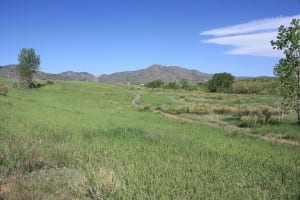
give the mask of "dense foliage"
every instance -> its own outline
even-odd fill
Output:
[[[28,87],[34,86],[36,84],[33,84],[33,74],[39,69],[40,61],[40,56],[38,55],[36,55],[35,50],[31,48],[30,49],[22,48],[18,57],[19,64],[17,65],[17,69],[19,73],[22,83],[23,86]]]
[[[230,93],[241,94],[267,94],[272,95],[276,94],[277,90],[278,83],[276,79],[252,79],[254,80],[248,79],[250,80],[241,80],[235,81],[232,85],[230,89]]]
[[[159,88],[163,86],[164,86],[164,82],[162,80],[158,79],[153,81],[152,81],[144,85],[147,87],[152,88]]]
[[[300,58],[299,60],[300,54],[300,19],[293,19],[289,27],[280,26],[278,32],[277,40],[275,41],[272,40],[271,43],[274,49],[283,50],[285,57],[279,60],[279,62],[276,66],[275,64],[274,73],[277,76],[280,83],[280,93],[283,99],[283,106],[293,108],[297,112],[298,120],[299,125],[300,123]]]
[[[179,81],[168,82],[170,83],[164,83],[162,80],[158,79],[153,81],[152,81],[144,85],[147,87],[152,88],[159,88],[170,89],[177,90],[181,89],[189,91],[196,90],[198,89],[197,85],[190,84],[188,80],[186,79],[182,79],[178,82]]]
[[[211,92],[224,92],[228,91],[232,84],[234,80],[234,77],[229,73],[223,72],[225,73],[218,73],[214,74],[212,78],[208,81],[208,90]]]

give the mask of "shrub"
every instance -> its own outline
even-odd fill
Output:
[[[186,105],[182,107],[181,106],[181,111],[183,111],[183,113],[190,113],[202,115],[203,114],[208,114],[209,112],[209,110],[206,106],[197,104],[196,105],[188,104]]]
[[[13,88],[19,88],[19,84],[17,82],[13,82],[12,87]]]
[[[209,109],[205,106],[201,105],[195,105],[194,108],[194,113],[202,115],[207,114],[209,113]]]
[[[164,82],[162,80],[158,79],[153,81],[152,81],[144,85],[147,87],[152,88],[160,88],[164,86]]]
[[[218,107],[213,110],[215,114],[223,115],[230,114],[232,112],[231,108],[227,107]]]
[[[237,110],[234,111],[234,116],[240,118],[240,117],[249,115],[251,111],[246,107],[238,107]]]
[[[94,170],[90,170],[87,172],[86,179],[87,190],[85,196],[89,197],[91,199],[107,199],[113,195],[117,190],[120,186],[121,184],[114,172],[113,170],[108,169],[104,168],[100,168],[100,169],[96,171]]]
[[[8,86],[4,85],[2,86],[0,86],[0,95],[6,96],[8,93]]]
[[[164,108],[162,107],[158,107],[157,110],[163,110],[161,111],[166,112],[172,114],[179,114],[186,113],[197,114],[202,115],[207,114],[211,111],[206,107],[208,106],[202,105],[198,105],[200,104],[195,105],[191,104],[185,104],[187,105],[182,105],[175,107]]]
[[[256,115],[258,119],[258,123],[266,124],[270,119],[272,115],[275,115],[279,113],[273,108],[267,105],[260,105],[258,106],[257,106],[253,112],[253,115]]]
[[[144,105],[139,105],[137,109],[139,110],[137,111],[147,111],[151,110],[151,105],[149,104],[142,104]]]
[[[229,73],[223,72],[225,73],[218,73],[214,74],[212,78],[208,81],[208,90],[211,92],[224,92],[228,91],[232,84],[234,80],[234,77]]]
[[[46,84],[47,83],[49,85],[50,85],[54,84],[54,81],[52,80],[47,80]]]
[[[230,90],[231,93],[242,94],[268,94],[273,95],[276,93],[277,83],[275,80],[269,79],[263,80],[265,79],[260,79],[262,80],[242,80],[234,82]]]
[[[176,90],[180,89],[180,85],[178,85],[175,81],[173,82],[169,82],[167,86],[165,86],[169,89],[173,89]]]
[[[275,109],[270,106],[266,105],[262,104],[264,105],[259,105],[252,110],[246,109],[248,108],[240,108],[236,113],[237,117],[238,116],[241,123],[240,125],[243,126],[250,126],[258,124],[267,124],[270,120],[272,116],[273,115],[277,115],[278,113]]]
[[[245,115],[247,116],[242,116],[240,119],[240,126],[243,127],[247,127],[251,125],[253,121],[254,120],[252,120],[250,115]]]

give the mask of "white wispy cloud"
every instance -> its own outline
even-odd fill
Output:
[[[271,46],[270,41],[276,39],[278,27],[281,25],[288,26],[293,18],[300,18],[300,15],[294,15],[296,16],[281,17],[258,20],[253,21],[242,24],[235,25],[227,27],[220,28],[203,31],[200,35],[210,35],[214,37],[203,41],[205,43],[211,43],[215,44],[232,46],[234,48],[229,51],[225,52],[229,54],[244,55],[266,56],[277,57],[281,57],[282,53],[278,51],[273,50]]]

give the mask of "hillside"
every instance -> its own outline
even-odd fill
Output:
[[[108,75],[105,74],[98,77],[86,72],[77,72],[69,71],[56,74],[47,73],[39,71],[36,76],[37,78],[45,80],[49,79],[54,80],[62,80],[85,81],[95,81],[111,83],[123,83],[129,81],[136,84],[145,83],[149,82],[153,80],[160,79],[166,82],[179,81],[182,79],[187,79],[189,82],[194,83],[204,82],[208,80],[211,76],[210,74],[203,73],[196,70],[191,70],[184,68],[176,66],[153,65],[147,68],[135,71],[131,71],[119,72]],[[16,71],[16,65],[7,65],[5,66],[0,66],[0,78],[18,79],[18,75]]]
[[[0,66],[0,78],[3,78],[14,79],[18,78],[18,75],[16,69],[16,65],[7,65],[5,66]]]
[[[208,80],[211,76],[210,74],[203,73],[196,70],[191,70],[176,66],[151,65],[153,66],[148,67],[148,68],[135,71],[131,71],[115,73],[108,75],[102,75],[98,77],[99,82],[105,82],[116,83],[125,82],[129,81],[133,83],[145,83],[149,82],[153,80],[160,79],[164,81],[165,82],[180,81],[182,79],[187,79],[189,82],[194,83],[204,82]]]
[[[96,81],[97,79],[97,77],[93,75],[86,72],[77,72],[69,71],[57,74],[46,73],[44,72],[39,71],[38,73],[37,71],[36,77],[40,79],[46,80],[50,79],[51,80],[63,80],[82,81]],[[16,65],[8,65],[4,66],[0,66],[0,78],[16,79],[19,77],[17,72],[16,69]]]

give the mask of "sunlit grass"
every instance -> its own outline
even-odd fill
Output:
[[[216,104],[230,106],[227,102],[230,95],[218,94],[218,97],[208,96],[202,92],[162,91],[153,91],[146,89],[135,90],[112,85],[77,82],[58,82],[35,90],[9,88],[8,96],[0,96],[0,174],[3,181],[2,186],[11,186],[11,193],[6,195],[12,199],[24,196],[35,199],[49,197],[58,198],[99,199],[103,198],[114,199],[295,199],[299,198],[300,155],[299,147],[295,146],[281,145],[264,141],[259,138],[246,136],[238,132],[233,133],[226,129],[168,118],[156,112],[139,112],[130,102],[137,92],[141,95],[140,102],[151,104],[151,109],[164,105],[175,106],[181,103],[186,103],[185,98],[191,98],[193,103],[200,95],[212,109]],[[256,104],[253,97],[236,96],[232,99],[245,98],[248,103],[253,100],[253,105]],[[292,134],[296,136],[296,128]]]

